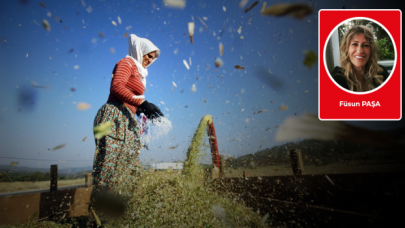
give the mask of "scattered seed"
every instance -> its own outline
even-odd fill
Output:
[[[14,162],[14,161],[10,163],[10,166],[14,166],[20,164],[18,162]]]
[[[169,7],[182,9],[185,8],[186,4],[186,1],[184,0],[165,0],[163,1],[164,5]]]
[[[91,104],[90,106],[89,104],[84,102],[80,102],[76,107],[77,109],[83,111],[81,110],[86,110],[91,108]]]
[[[219,43],[220,56],[222,56],[224,51],[224,47],[222,43]]]
[[[281,110],[288,110],[288,106],[283,104],[282,106],[277,109]]]
[[[217,58],[215,62],[215,65],[217,68],[222,66],[223,65],[223,61],[219,58]]]
[[[246,9],[245,10],[244,12],[247,13],[248,12],[260,2],[258,1],[255,2]]]
[[[244,67],[239,65],[235,65],[235,68],[239,70],[242,70],[246,68]]]
[[[239,27],[237,31],[240,35],[242,31],[242,26],[237,26]]]
[[[193,22],[189,22],[188,24],[188,28],[190,40],[191,44],[193,44],[193,39],[194,31],[195,23]]]
[[[94,136],[96,139],[100,139],[105,136],[109,134],[111,131],[112,122],[108,121],[106,121],[93,128]]]
[[[37,88],[45,89],[48,87],[46,86],[39,86],[35,81],[31,81],[31,83],[32,87]]]
[[[191,93],[192,91],[193,93],[197,91],[196,85],[194,84],[193,84],[191,89]]]
[[[187,69],[188,71],[190,67],[189,66],[186,60],[183,60],[183,62],[184,64]]]
[[[239,4],[239,8],[241,8],[245,7],[249,0],[241,0]]]
[[[170,147],[168,148],[172,150],[173,150],[177,148],[178,147],[178,143],[176,146]]]
[[[205,27],[206,30],[208,27],[200,17],[198,17],[198,18]]]
[[[51,29],[49,22],[45,19],[42,20],[42,25],[44,28],[45,29],[48,31],[52,30]]]
[[[52,151],[60,149],[66,146],[66,143],[62,144],[61,144],[53,148]]]
[[[261,12],[259,13],[263,14],[265,10],[266,4],[268,3],[265,2],[264,1],[261,9]]]
[[[325,175],[325,176],[329,182],[333,185],[334,185],[334,182],[330,179],[328,175]]]
[[[265,109],[257,112],[252,113],[254,114],[257,114],[269,111]]]
[[[311,70],[313,65],[317,63],[317,54],[315,52],[311,51],[305,51],[304,54],[305,54],[305,58],[303,63]]]
[[[289,15],[298,19],[302,19],[306,16],[312,13],[313,10],[312,7],[306,4],[300,3],[291,4],[283,3],[278,3],[267,8],[263,11],[262,15],[277,16],[275,17]]]
[[[93,10],[94,9],[90,6],[86,8],[86,11],[90,14]]]

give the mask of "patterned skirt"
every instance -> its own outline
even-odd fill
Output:
[[[122,103],[118,102],[108,102],[99,109],[94,121],[94,126],[107,121],[112,122],[111,131],[108,135],[100,139],[95,139],[96,149],[93,166],[93,191],[104,191],[121,195],[125,192],[131,191],[139,178],[141,174],[141,166],[139,158],[139,154],[141,149],[140,134],[134,114]]]

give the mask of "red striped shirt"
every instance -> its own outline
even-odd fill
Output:
[[[134,62],[131,58],[127,57],[122,59],[118,62],[111,82],[110,91],[108,102],[114,102],[118,101],[123,102],[135,115],[137,107],[145,100],[143,99],[139,99],[131,98],[135,95],[143,95],[144,93],[145,87],[142,82],[141,76]]]

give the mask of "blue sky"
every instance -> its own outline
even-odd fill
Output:
[[[310,69],[303,64],[304,51],[311,50],[318,53],[318,26],[317,13],[319,9],[364,8],[383,8],[396,9],[401,7],[392,0],[381,3],[365,1],[322,1],[303,1],[314,5],[314,12],[301,21],[287,16],[277,18],[260,15],[261,2],[246,14],[243,10],[255,1],[249,1],[244,8],[239,8],[239,1],[187,1],[185,9],[167,8],[162,1],[42,1],[44,7],[37,1],[4,1],[0,10],[0,131],[1,156],[14,158],[0,158],[0,164],[7,165],[14,161],[22,166],[47,167],[51,164],[58,164],[62,167],[91,166],[95,147],[92,129],[93,121],[97,111],[107,101],[113,66],[128,53],[128,41],[124,34],[133,34],[150,39],[161,51],[161,57],[148,68],[146,99],[160,107],[163,112],[172,122],[173,130],[166,136],[152,143],[149,150],[142,150],[141,158],[144,163],[157,161],[184,160],[187,148],[201,118],[209,113],[213,116],[219,145],[220,154],[235,156],[253,153],[261,149],[278,145],[274,140],[276,129],[286,117],[305,112],[317,113],[318,81],[317,63]],[[353,124],[373,129],[396,127],[398,122],[358,122]],[[190,43],[187,23],[195,21],[194,45]],[[76,107],[79,102],[85,102],[91,105],[91,109],[79,111]],[[225,64],[217,69],[214,62],[219,56]],[[42,25],[43,18],[49,22],[51,28],[48,32]],[[224,55],[219,55],[219,43],[224,44]],[[189,70],[184,66],[183,59],[192,62]],[[290,108],[285,111],[277,110],[283,104]],[[65,143],[63,148],[53,151],[52,148]],[[192,84],[196,84],[197,92],[191,92]],[[204,28],[198,17],[203,19],[208,28]],[[235,69],[235,65],[245,66],[244,70]],[[33,82],[46,88],[32,87]],[[265,109],[269,111],[258,114],[253,113]],[[174,151],[168,147],[179,145]],[[241,34],[236,30],[242,25]],[[268,6],[281,1],[272,1]]]

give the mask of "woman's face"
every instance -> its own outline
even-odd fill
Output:
[[[369,42],[365,39],[365,35],[363,33],[359,33],[355,35],[354,35],[349,44],[349,55],[351,63],[357,68],[364,68],[369,59],[371,50]]]
[[[156,51],[152,51],[154,52],[151,52],[143,56],[142,65],[145,68],[152,63],[152,62],[156,55]]]

